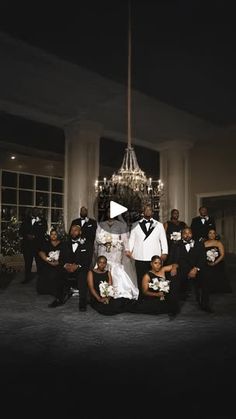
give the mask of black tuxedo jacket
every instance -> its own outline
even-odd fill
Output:
[[[95,239],[97,224],[96,220],[89,218],[88,217],[88,221],[85,222],[82,227],[81,226],[81,218],[77,218],[72,221],[70,228],[74,225],[79,225],[81,228],[82,234],[82,237],[85,237],[87,241],[87,243],[93,246]]]
[[[89,254],[88,247],[86,244],[86,240],[84,244],[78,243],[78,246],[75,252],[73,252],[72,243],[71,239],[69,239],[63,243],[61,249],[59,259],[59,263],[62,268],[66,263],[74,263],[82,266],[78,269],[85,271],[89,269]]]
[[[32,225],[32,218],[28,215],[23,221],[20,227],[19,232],[20,236],[22,236],[23,240],[23,247],[26,246],[38,246],[45,240],[45,236],[47,231],[47,221],[46,219],[42,217]],[[27,236],[28,234],[36,236],[34,240],[29,239]]]
[[[205,249],[203,243],[196,241],[194,242],[194,246],[187,252],[185,245],[182,239],[179,244],[172,246],[170,257],[170,263],[177,263],[179,266],[178,270],[181,276],[186,276],[193,267],[198,267],[202,273],[207,263]]]
[[[211,229],[215,229],[215,222],[213,218],[214,217],[209,217],[209,219],[204,221],[206,222],[203,224],[200,216],[199,216],[192,219],[191,226],[193,237],[196,240],[198,240],[202,238],[206,239],[209,231]]]

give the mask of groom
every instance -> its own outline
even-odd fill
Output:
[[[138,286],[141,297],[142,293],[142,279],[145,273],[146,273],[151,269],[150,264],[151,258],[155,255],[160,256],[163,262],[167,259],[168,252],[168,248],[166,235],[163,224],[154,219],[153,218],[153,213],[151,205],[146,205],[143,212],[145,216],[132,228],[128,244],[128,248],[126,250],[126,255],[131,258],[135,258],[135,266],[137,274]]]

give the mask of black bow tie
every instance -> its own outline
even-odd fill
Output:
[[[78,243],[80,240],[79,239],[75,240],[72,239],[72,243]]]
[[[149,223],[151,223],[153,221],[144,219],[143,222],[144,224]]]
[[[185,244],[189,244],[193,243],[193,242],[192,238],[190,241],[183,240],[184,245]]]

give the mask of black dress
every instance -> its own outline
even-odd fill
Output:
[[[116,298],[118,299],[110,298],[108,305],[97,301],[95,297],[90,293],[91,297],[90,303],[93,308],[98,312],[101,314],[106,315],[113,315],[121,313],[130,310],[128,309],[132,303],[129,299],[123,298]],[[107,283],[109,282],[109,278],[108,271],[107,271],[100,273],[93,270],[92,272],[93,276],[93,281],[94,287],[97,293],[100,295],[99,285],[101,281],[106,281]]]
[[[165,298],[162,300],[159,298],[148,296],[143,295],[141,300],[134,306],[132,312],[147,314],[161,314],[175,312],[173,311],[177,308],[172,305],[172,300],[169,293],[165,293]],[[164,278],[159,277],[152,272],[150,270],[148,273],[150,279],[149,283],[152,282],[153,277],[154,278],[162,279]],[[150,290],[153,292],[159,292],[152,289]]]
[[[170,252],[171,245],[178,244],[181,239],[181,233],[182,231],[186,226],[185,222],[181,221],[178,222],[178,224],[175,223],[170,220],[168,221],[167,222],[167,228],[166,233],[169,249]]]
[[[206,266],[206,275],[207,287],[210,293],[228,293],[232,292],[232,290],[229,279],[228,279],[225,268],[225,263],[223,259],[222,261],[213,266],[209,265]],[[220,252],[217,246],[205,247],[207,260],[209,262],[213,262],[220,257]]]
[[[37,279],[36,289],[39,294],[46,294],[50,295],[57,296],[58,292],[58,283],[60,275],[60,270],[59,266],[53,266],[46,262],[41,259],[41,267],[40,274]],[[50,241],[44,243],[41,247],[41,251],[45,252],[46,256],[58,260],[61,248],[61,241],[57,246],[52,245]]]

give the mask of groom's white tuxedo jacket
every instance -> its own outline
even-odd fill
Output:
[[[161,254],[168,254],[168,246],[167,242],[166,233],[163,224],[152,218],[150,226],[148,230],[146,230],[145,223],[144,219],[141,220],[132,228],[128,244],[128,250],[132,253],[133,259],[141,261],[151,261],[152,256],[156,255],[161,256]]]

